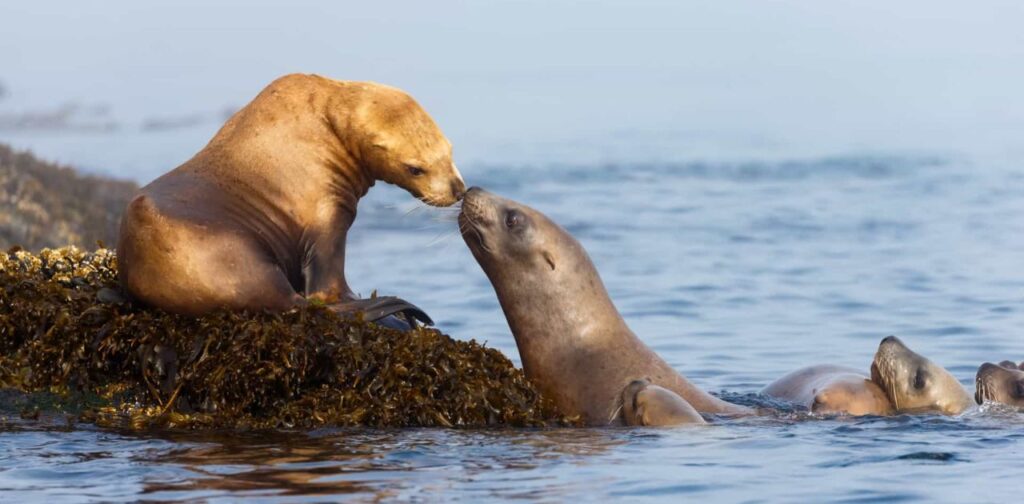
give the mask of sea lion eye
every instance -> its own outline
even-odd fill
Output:
[[[914,386],[917,389],[923,389],[926,384],[926,376],[924,372],[919,369],[915,375]]]
[[[520,213],[515,210],[510,210],[506,213],[505,220],[505,224],[507,228],[511,229],[521,224],[523,219]]]
[[[425,172],[425,170],[419,167],[410,165],[407,165],[407,169],[410,174],[415,177],[422,176]]]
[[[1024,398],[1024,381],[1020,380],[1018,380],[1015,385],[1015,397],[1020,398]]]

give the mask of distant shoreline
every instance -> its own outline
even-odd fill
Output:
[[[135,182],[96,175],[85,175],[70,167],[41,160],[28,151],[19,151],[0,143],[0,248],[19,246],[29,250],[70,245],[84,246],[90,248],[98,242],[116,244],[120,216],[130,197],[139,188]]]

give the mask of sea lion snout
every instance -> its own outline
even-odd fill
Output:
[[[466,190],[464,181],[460,178],[451,181],[451,189],[452,197],[457,201],[461,200],[465,197]]]
[[[1018,366],[1012,365],[995,364],[987,362],[979,367],[976,376],[976,383],[975,402],[982,405],[986,400],[1020,407],[1024,406],[1024,371],[1020,370]]]
[[[990,376],[1001,367],[990,362],[984,362],[979,368],[976,374],[976,385],[975,400],[977,404],[981,405],[987,400],[992,399],[992,389],[990,385]]]
[[[463,195],[461,209],[458,218],[459,228],[464,240],[479,261],[482,255],[491,253],[494,249],[487,244],[490,239],[486,237],[493,221],[491,208],[494,206],[487,200],[491,194],[475,186],[465,191]]]
[[[899,349],[907,349],[906,345],[897,337],[893,335],[891,335],[882,339],[880,343],[880,348],[888,346],[894,346]]]
[[[503,220],[503,216],[506,212],[523,209],[521,205],[474,185],[464,192],[460,218],[467,218],[477,229],[488,229],[495,232],[496,225]]]
[[[460,215],[460,220],[466,220],[468,224],[475,228],[477,228],[488,223],[486,208],[489,206],[487,200],[490,193],[478,187],[474,186],[466,190],[462,196],[462,203]]]
[[[406,189],[420,200],[432,206],[444,207],[453,205],[462,199],[466,191],[464,181],[453,164],[448,168],[444,168],[425,171],[421,168],[414,167],[418,174],[408,178],[397,185]]]

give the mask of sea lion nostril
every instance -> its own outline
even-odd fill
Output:
[[[451,192],[453,197],[457,200],[463,199],[467,191],[466,191],[464,183],[461,181],[453,181],[451,184]]]
[[[883,344],[890,343],[898,341],[898,340],[895,336],[891,335],[882,339],[881,343]]]

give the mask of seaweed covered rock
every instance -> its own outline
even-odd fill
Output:
[[[104,248],[90,253],[71,247],[32,254],[24,251],[0,252],[0,385],[27,391],[102,398],[103,406],[87,409],[81,417],[101,425],[137,428],[156,426],[200,428],[310,428],[324,425],[419,426],[551,425],[574,422],[561,416],[501,353],[473,342],[457,341],[431,328],[402,332],[354,319],[343,319],[327,308],[312,306],[283,313],[218,313],[196,319],[132,305],[121,295],[116,281],[116,256]]]

